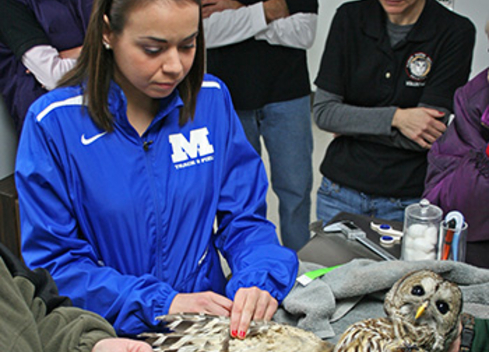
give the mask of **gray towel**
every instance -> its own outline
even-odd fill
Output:
[[[304,287],[297,283],[286,298],[275,315],[274,320],[312,331],[322,338],[335,342],[348,326],[360,320],[385,316],[383,309],[383,301],[385,293],[400,278],[409,272],[422,269],[429,269],[440,274],[445,278],[458,284],[461,288],[464,299],[464,311],[482,318],[489,318],[489,270],[479,268],[463,263],[448,261],[420,261],[416,262],[398,261],[383,261],[379,262],[366,259],[356,259],[335,269]],[[299,276],[306,272],[322,268],[317,263],[301,262],[299,268]]]

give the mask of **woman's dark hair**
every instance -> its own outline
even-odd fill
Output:
[[[122,33],[129,11],[138,6],[142,6],[153,1],[193,2],[201,8],[201,0],[95,0],[83,45],[82,51],[75,67],[60,80],[58,86],[67,86],[80,85],[86,82],[86,87],[84,91],[84,101],[94,122],[102,128],[108,131],[113,131],[113,119],[108,106],[108,96],[110,84],[113,77],[114,67],[113,51],[105,49],[103,45],[104,21],[104,14],[110,19],[111,30],[117,34]],[[196,104],[197,95],[201,87],[205,68],[205,49],[202,20],[200,15],[196,52],[193,64],[188,74],[178,86],[179,93],[184,105],[180,111],[179,124],[183,125],[194,116]]]

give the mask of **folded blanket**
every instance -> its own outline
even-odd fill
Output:
[[[383,309],[383,301],[385,293],[389,290],[396,281],[406,274],[415,270],[428,269],[438,273],[447,279],[458,284],[462,291],[464,299],[464,311],[481,318],[489,318],[489,270],[475,267],[464,263],[449,261],[383,261],[379,262],[367,259],[356,259],[333,270],[306,286],[296,284],[284,301],[274,317],[275,321],[285,323],[312,331],[323,339],[328,339],[334,343],[348,326],[360,320],[385,316]],[[317,263],[301,262],[299,268],[299,276],[306,272],[322,268]]]

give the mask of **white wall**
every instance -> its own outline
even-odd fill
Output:
[[[489,54],[488,50],[489,46],[489,41],[485,31],[485,25],[489,18],[489,0],[455,0],[454,9],[456,12],[471,19],[476,27],[477,32],[476,43],[474,51],[474,56],[471,75],[473,76],[477,74],[485,68],[489,66]]]
[[[0,180],[14,172],[15,154],[17,143],[17,137],[13,123],[13,121],[8,114],[3,101],[3,99],[0,95]]]
[[[318,24],[316,38],[312,48],[309,49],[308,54],[309,73],[313,87],[312,89],[315,90],[314,81],[318,72],[321,58],[327,36],[332,19],[338,6],[347,1],[343,0],[318,0],[319,4]]]
[[[484,31],[486,21],[489,19],[489,0],[453,0],[454,10],[458,13],[469,18],[473,22],[476,27],[477,31],[476,45],[474,51],[474,56],[472,72],[472,76],[476,74],[489,65],[489,55],[488,51],[489,45],[489,41]],[[337,7],[347,0],[319,0],[319,16],[317,36],[313,47],[309,50],[308,54],[309,70],[312,83],[318,72],[320,62],[330,24]],[[313,84],[313,90],[316,88]]]

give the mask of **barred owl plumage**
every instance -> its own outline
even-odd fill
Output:
[[[339,352],[395,352],[399,351],[434,352],[446,351],[456,336],[462,308],[462,295],[458,286],[444,279],[440,275],[428,270],[421,270],[406,275],[396,282],[386,295],[383,307],[388,317],[362,321],[354,324],[346,330],[336,345],[334,351]]]
[[[156,318],[167,323],[166,327],[171,331],[166,333],[146,333],[139,335],[153,346],[153,350],[157,352],[219,352],[223,351],[236,352],[252,351],[257,352],[281,351],[294,352],[332,352],[333,345],[320,339],[311,332],[290,326],[273,322],[255,321],[251,323],[247,336],[244,340],[229,337],[229,318],[200,314],[185,313],[163,316]]]

